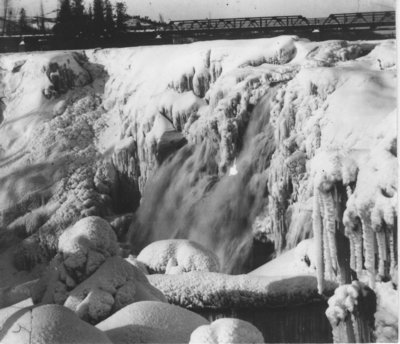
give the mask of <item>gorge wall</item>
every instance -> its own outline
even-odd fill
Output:
[[[46,261],[55,254],[58,238],[65,229],[82,217],[97,215],[109,220],[121,240],[128,240],[134,253],[155,240],[170,238],[190,238],[218,254],[224,272],[236,273],[245,272],[253,238],[273,242],[277,253],[294,246],[303,239],[316,235],[325,236],[326,276],[337,274],[336,249],[330,238],[336,220],[343,222],[350,242],[352,268],[360,273],[360,250],[365,249],[367,271],[375,275],[374,254],[378,253],[378,273],[384,278],[390,278],[396,265],[397,170],[395,41],[352,42],[340,41],[311,42],[291,35],[268,39],[203,42],[188,45],[5,55],[0,56],[0,96],[4,96],[0,128],[0,244],[11,249],[18,269],[32,268],[36,263]],[[343,220],[337,210],[339,199],[346,198]],[[318,220],[326,230],[317,232]]]

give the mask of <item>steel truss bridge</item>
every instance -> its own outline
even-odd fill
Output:
[[[157,31],[176,33],[201,33],[225,31],[230,31],[234,32],[243,31],[269,32],[280,31],[312,31],[317,30],[322,31],[368,29],[366,30],[389,29],[395,27],[395,11],[382,11],[380,12],[368,12],[348,13],[332,14],[327,17],[319,18],[307,18],[301,15],[283,16],[257,17],[237,18],[215,19],[193,20],[172,21],[156,28]]]

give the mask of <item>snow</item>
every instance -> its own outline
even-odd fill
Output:
[[[248,273],[249,275],[260,276],[267,276],[271,277],[278,276],[294,276],[310,274],[315,276],[315,247],[313,239],[307,239],[302,241],[293,249],[287,251],[258,268]]]
[[[315,276],[283,276],[267,277],[252,275],[228,275],[219,273],[205,272],[190,272],[185,274],[175,275],[149,275],[148,278],[151,284],[164,293],[170,303],[176,304],[188,308],[203,308],[220,309],[261,307],[265,306],[270,307],[283,307],[289,304],[306,304],[321,300],[317,292],[317,282]],[[326,290],[327,294],[332,293],[337,284],[328,282]]]
[[[59,239],[58,250],[62,256],[63,262],[67,270],[78,270],[85,268],[84,276],[89,276],[102,264],[107,257],[116,255],[118,250],[117,237],[109,223],[100,217],[92,216],[83,219],[77,222],[70,228],[63,232]]]
[[[0,334],[0,339],[1,343],[8,344],[18,343],[25,344],[35,343],[39,344],[54,343],[77,343],[87,344],[96,342],[97,343],[112,344],[106,335],[94,327],[81,320],[71,311],[59,305],[44,305],[32,308],[25,301],[24,304],[20,304],[4,309],[0,310],[0,322],[2,330]]]
[[[188,240],[178,239],[173,240],[163,240],[154,242],[143,249],[137,257],[137,260],[145,264],[148,269],[157,273],[169,273],[171,267],[180,267],[182,272],[197,271],[204,271],[219,272],[219,265],[217,257],[211,252],[207,250],[197,243]]]
[[[192,312],[174,305],[152,301],[142,301],[127,306],[97,325],[96,327],[102,331],[115,343],[127,344],[130,343],[188,343],[192,332],[200,326],[208,324],[207,320]]]
[[[69,291],[93,274],[108,258],[117,255],[119,249],[116,235],[109,223],[100,217],[92,216],[80,220],[61,234],[58,244],[58,252],[43,275],[41,277],[38,284],[34,289],[34,299],[35,303],[43,302],[63,304],[66,299]]]
[[[224,318],[216,320],[209,325],[203,325],[196,329],[191,335],[189,344],[194,344],[198,343],[211,344],[234,343],[264,343],[264,339],[260,331],[253,325],[245,321],[237,319]]]
[[[321,254],[314,260],[320,262],[324,251],[327,275],[334,269],[337,250],[332,240],[335,210],[333,183],[347,186],[349,200],[343,221],[351,242],[353,267],[360,267],[365,259],[372,287],[377,273],[386,278],[393,276],[397,265],[394,247],[395,219],[397,215],[396,100],[395,40],[346,42],[342,41],[310,42],[294,36],[283,36],[274,38],[204,42],[185,45],[106,49],[83,52],[56,52],[0,55],[0,95],[5,95],[0,126],[0,227],[11,233],[21,230],[26,238],[15,248],[15,260],[20,268],[31,267],[58,249],[58,241],[63,232],[81,218],[96,215],[103,217],[115,215],[115,204],[123,198],[117,191],[128,189],[124,183],[129,182],[141,203],[131,231],[132,243],[138,251],[153,240],[173,238],[190,238],[218,256],[221,272],[240,272],[250,250],[254,226],[274,242],[278,254],[293,248],[312,233],[313,224],[322,224],[321,241],[316,243]],[[170,159],[159,164],[157,146],[165,133],[180,132],[189,143]],[[164,259],[157,254],[152,257],[179,281],[183,272],[201,263],[185,261],[176,253]],[[70,280],[61,268],[63,284],[53,286],[60,298],[74,288],[78,275]],[[93,269],[103,260],[102,254],[92,253]],[[287,263],[293,253],[296,263],[300,259],[294,252],[280,258]],[[269,266],[266,273],[275,274],[279,262]],[[375,238],[377,242],[378,271],[375,271]],[[291,264],[282,274],[295,269]],[[390,265],[389,277],[384,268]],[[184,251],[183,255],[196,256]]]
[[[129,304],[135,302],[148,300],[165,302],[165,297],[161,292],[151,285],[142,271],[122,258],[117,256],[108,258],[99,268],[96,272],[68,293],[68,297],[65,301],[64,306],[74,311],[81,318],[92,323],[97,323]]]
[[[377,283],[376,287],[377,301],[377,311],[375,314],[375,331],[376,341],[382,343],[398,343],[398,311],[399,301],[398,290],[394,289],[393,285],[390,281],[385,283]]]

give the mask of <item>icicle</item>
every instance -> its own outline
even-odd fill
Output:
[[[346,187],[347,199],[351,199],[350,198],[353,193],[351,188],[348,184]]]
[[[347,237],[349,238],[350,246],[350,266],[352,270],[356,271],[356,256],[355,241],[355,237],[353,233],[352,233]],[[346,230],[347,232],[347,227]]]
[[[362,271],[363,261],[362,242],[362,233],[361,229],[357,228],[355,233],[354,231],[355,254],[356,262],[356,271],[358,278],[360,278]]]
[[[325,275],[325,279],[332,280],[334,275],[333,273],[332,266],[332,259],[329,248],[328,241],[328,232],[326,229],[326,219],[324,219],[323,224],[323,243],[324,263]]]
[[[389,237],[390,255],[390,275],[393,276],[395,268],[396,268],[396,257],[395,252],[394,237],[393,228],[389,228]]]
[[[375,237],[374,232],[369,222],[362,219],[363,231],[363,236],[365,256],[365,266],[368,272],[369,278],[369,284],[370,288],[374,289],[375,285]]]
[[[323,244],[322,231],[323,229],[322,224],[321,211],[320,193],[317,187],[315,185],[314,189],[313,212],[313,231],[315,248],[316,260],[317,277],[318,287],[318,293],[322,294],[324,287],[324,273],[323,250]]]
[[[335,231],[336,233],[335,218],[335,210],[334,201],[331,192],[321,192],[321,196],[324,209],[325,229],[323,229],[327,231],[327,239],[328,239],[327,243],[329,247],[330,254],[331,260],[331,267],[336,274],[338,265],[337,262],[337,253]]]
[[[384,276],[385,274],[385,267],[384,263],[387,259],[386,252],[386,242],[385,233],[383,229],[379,230],[381,231],[376,232],[376,237],[378,245],[379,265],[378,271],[380,276]]]
[[[361,342],[361,338],[360,333],[356,316],[355,317],[354,313],[351,313],[351,318],[354,334],[356,343],[360,343]]]

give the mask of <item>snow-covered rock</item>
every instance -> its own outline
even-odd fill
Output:
[[[183,308],[165,303],[150,301],[145,301],[130,304],[100,323],[95,326],[102,331],[115,343],[127,344],[130,343],[187,343],[192,332],[200,326],[208,324],[208,321],[200,316]]]
[[[267,276],[271,277],[276,276],[294,276],[307,274],[311,274],[315,275],[315,249],[313,239],[305,239],[299,243],[296,247],[283,253],[265,264],[248,273],[249,275],[262,276]]]
[[[12,344],[16,343],[25,344],[37,343],[38,344],[57,343],[84,344],[95,343],[110,344],[112,343],[104,333],[87,323],[78,318],[73,312],[59,305],[44,305],[35,307],[29,306],[22,308],[18,305],[0,310],[0,342],[6,344]]]
[[[169,302],[184,307],[222,309],[260,307],[264,306],[271,307],[287,306],[289,304],[306,304],[321,301],[321,297],[318,294],[316,277],[307,275],[301,276],[281,276],[267,277],[252,275],[227,275],[219,273],[205,272],[190,272],[185,274],[173,275],[149,275],[148,279],[152,285],[163,292]],[[328,282],[326,291],[327,295],[332,294],[337,284]]]
[[[218,258],[210,251],[195,242],[181,239],[176,239],[174,240],[164,240],[153,242],[142,250],[137,257],[137,260],[144,263],[151,272],[160,273],[172,274],[193,271],[202,271],[219,272],[219,265]]]
[[[143,272],[141,270],[120,257],[109,257],[99,268],[96,272],[68,293],[68,297],[65,301],[64,306],[72,310],[81,318],[92,323],[97,323],[129,304],[135,302],[148,300],[166,302],[163,293],[150,284]]]
[[[398,290],[394,289],[393,285],[390,281],[386,283],[379,283],[376,285],[377,303],[377,311],[375,314],[375,330],[376,342],[383,343],[398,343],[398,323],[399,299]]]
[[[249,343],[255,344],[260,343],[264,343],[264,339],[260,331],[253,325],[245,321],[237,319],[224,318],[216,320],[209,325],[203,325],[196,329],[191,335],[189,344],[195,344],[199,343],[208,344],[239,343]]]
[[[359,243],[368,248],[366,260],[371,277],[375,279],[373,238],[378,240],[379,274],[386,278],[393,274],[396,263],[391,242],[385,247],[385,235],[392,239],[395,227],[391,228],[396,209],[396,152],[393,134],[396,103],[395,40],[346,42],[341,41],[311,42],[292,35],[253,40],[198,42],[193,44],[115,49],[99,49],[83,53],[61,52],[0,55],[0,97],[4,94],[0,132],[0,227],[14,234],[17,227],[26,237],[17,247],[15,255],[18,267],[26,269],[56,254],[59,235],[78,219],[91,215],[110,216],[137,211],[131,229],[131,243],[135,253],[153,241],[174,238],[185,238],[197,242],[217,255],[222,271],[242,273],[251,248],[254,224],[258,217],[264,219],[258,227],[275,245],[277,253],[294,247],[312,233],[313,223],[325,216],[327,228],[334,228],[331,182],[344,186],[348,181],[352,192],[348,206],[347,231],[352,242],[353,267],[360,266]],[[57,83],[68,84],[69,73],[61,80],[65,63],[74,73],[74,84],[47,99],[42,90],[48,95]],[[325,247],[325,253],[337,254],[329,229]],[[168,266],[171,273],[182,272],[179,262],[172,260]],[[185,141],[186,145],[165,159],[160,159],[160,149],[171,153]],[[326,262],[327,272],[336,271],[335,259]],[[341,163],[340,174],[332,166],[330,158]],[[365,230],[353,231],[360,219]],[[321,204],[313,199],[322,191]],[[391,272],[384,271],[390,260]],[[315,212],[323,204],[323,212]],[[234,167],[234,176],[228,173]]]
[[[36,287],[33,297],[36,303],[43,302],[63,304],[65,300],[68,292],[90,276],[110,257],[115,256],[118,252],[118,245],[116,235],[108,222],[99,217],[93,216],[84,218],[71,227],[64,231],[60,237],[58,245],[58,252]]]

